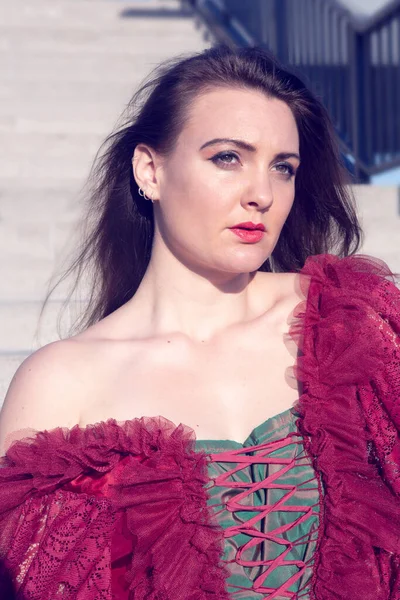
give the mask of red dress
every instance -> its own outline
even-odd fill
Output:
[[[128,599],[143,600],[228,600],[226,567],[223,562],[224,532],[210,509],[207,495],[209,456],[197,449],[193,430],[183,425],[176,426],[161,417],[133,419],[120,425],[113,419],[83,428],[56,428],[13,443],[0,463],[0,598],[94,600]],[[327,254],[310,257],[300,273],[305,299],[298,307],[289,331],[300,347],[295,373],[304,387],[297,405],[297,426],[321,489],[320,515],[309,598],[319,600],[400,600],[400,439],[400,293],[387,266],[376,258],[357,256],[341,259]]]

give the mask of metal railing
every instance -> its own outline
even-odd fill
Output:
[[[327,108],[337,130],[348,168],[353,172],[355,181],[367,182],[372,175],[400,165],[400,0],[393,1],[373,17],[363,22],[356,19],[353,14],[334,0],[190,0],[191,5],[203,17],[217,39],[237,45],[263,44],[276,55],[280,61],[296,70],[319,97]]]

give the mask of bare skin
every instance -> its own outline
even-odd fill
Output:
[[[219,334],[211,341],[195,342],[180,333],[148,336],[138,311],[137,329],[143,337],[134,339],[126,335],[127,314],[116,312],[103,322],[102,326],[87,332],[79,341],[86,347],[85,354],[94,357],[86,379],[88,401],[81,410],[80,422],[82,426],[114,417],[121,422],[137,416],[162,416],[177,424],[181,422],[193,428],[198,439],[231,439],[243,442],[255,426],[292,406],[297,399],[300,391],[291,371],[296,358],[297,347],[287,336],[290,315],[301,298],[293,288],[295,281],[291,274],[283,274],[279,276],[281,294],[275,305],[247,322],[231,326]],[[269,284],[267,274],[259,273],[258,294]],[[102,375],[94,377],[91,371]]]
[[[24,367],[10,387],[0,423],[0,442],[21,426],[31,426],[35,429],[88,424],[114,418],[120,422],[137,417],[161,415],[177,424],[182,422],[194,429],[198,439],[232,439],[242,442],[256,425],[293,406],[299,395],[299,387],[291,372],[298,348],[286,338],[293,310],[304,297],[299,290],[299,276],[291,273],[262,273],[257,270],[272,253],[294,201],[295,173],[299,165],[299,141],[296,123],[288,105],[253,90],[228,88],[209,91],[194,101],[188,121],[179,137],[173,153],[166,159],[144,144],[137,145],[133,158],[133,172],[137,183],[154,201],[155,234],[150,264],[136,294],[118,310],[77,336],[53,344],[56,368],[63,362],[63,373],[54,378],[65,401],[26,412],[25,421],[16,407],[24,408],[23,391]],[[267,230],[260,242],[247,244],[228,229],[244,220],[264,224]],[[201,147],[214,138],[232,138],[253,145],[253,151],[227,141]],[[49,373],[51,367],[35,366],[34,357],[30,362],[30,371]]]

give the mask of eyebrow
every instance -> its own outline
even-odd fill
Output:
[[[230,143],[245,150],[252,152],[256,152],[256,147],[242,140],[237,139],[225,138],[215,138],[203,144],[199,149],[201,150],[209,146],[215,145],[221,143]],[[298,153],[284,152],[276,154],[275,158],[282,160],[290,158],[297,158],[300,162],[300,157]]]

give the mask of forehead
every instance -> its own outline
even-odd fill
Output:
[[[285,146],[284,150],[298,150],[299,140],[296,122],[292,112],[288,105],[284,102],[275,98],[269,98],[263,93],[257,90],[234,88],[218,88],[206,92],[196,97],[190,107],[188,119],[181,135],[183,141],[187,142],[191,141],[199,146],[208,139],[215,137],[225,137],[240,138],[256,145]]]

